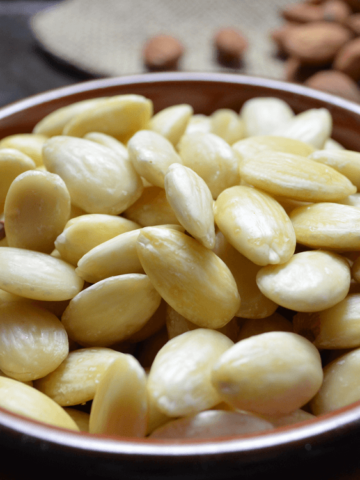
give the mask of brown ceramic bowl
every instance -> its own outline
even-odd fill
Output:
[[[360,440],[360,401],[342,409],[296,426],[280,428],[268,433],[203,441],[184,441],[170,442],[95,436],[62,430],[32,421],[0,409],[0,479],[21,479],[26,468],[26,478],[105,478],[149,480],[154,479],[253,479],[273,475],[277,478],[287,478],[346,479],[360,478],[359,444]],[[360,151],[360,106],[336,97],[296,85],[270,80],[230,74],[203,74],[172,73],[168,74],[152,74],[87,82],[41,94],[0,109],[0,138],[10,134],[30,132],[35,123],[53,110],[77,101],[95,97],[129,93],[141,94],[153,100],[156,111],[176,103],[190,103],[197,113],[209,114],[219,108],[231,108],[238,111],[246,99],[259,96],[276,96],[286,101],[297,112],[313,108],[325,107],[329,109],[334,121],[333,137],[349,149]]]

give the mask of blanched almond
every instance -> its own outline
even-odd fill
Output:
[[[164,178],[170,166],[175,163],[181,164],[182,160],[173,147],[172,143],[161,135],[155,132],[146,130],[142,130],[138,132],[129,140],[128,145],[129,156],[138,174],[145,178],[152,185],[164,188]]]
[[[314,415],[321,415],[335,410],[360,400],[360,389],[358,380],[360,372],[360,349],[358,348],[339,357],[324,367],[324,378],[323,383],[318,393],[311,401],[311,409]]]
[[[343,175],[332,168],[297,155],[278,152],[264,152],[242,163],[240,167],[240,173],[243,179],[250,184],[273,195],[278,195],[306,202],[313,201],[336,201],[356,192],[356,187]]]
[[[125,436],[126,437],[144,437],[147,426],[147,380],[145,372],[136,359],[130,355],[122,355],[111,364],[102,376],[97,388],[91,408],[89,428],[90,433]]]
[[[111,363],[116,359],[120,358],[123,354],[108,348],[85,348],[73,351],[69,355],[59,367],[48,375],[34,382],[35,388],[42,392],[60,405],[65,406],[69,406],[81,404],[93,399],[95,394],[96,389],[101,377]]]
[[[67,407],[68,408],[64,408],[64,410],[72,419],[76,424],[80,431],[85,432],[89,432],[89,420],[90,416],[89,413],[79,410],[75,408]]]
[[[350,286],[350,270],[348,262],[341,256],[333,253],[322,251],[305,251],[294,255],[285,263],[281,265],[268,265],[257,272],[257,284],[264,295],[283,307],[300,312],[315,312],[327,309],[338,303],[346,297]]]
[[[189,415],[211,407],[219,403],[219,397],[212,385],[210,379],[210,374],[212,367],[220,355],[232,346],[233,342],[224,335],[216,331],[205,329],[198,329],[183,334],[169,341],[158,353],[151,368],[148,380],[148,392],[155,402],[159,410],[171,417]]]
[[[276,97],[258,97],[246,101],[240,111],[240,115],[245,124],[245,132],[248,137],[260,135],[270,135],[277,129],[294,117],[294,113],[286,102]]]
[[[208,116],[203,114],[194,114],[190,119],[187,125],[184,135],[195,133],[211,133],[212,130],[211,117]]]
[[[312,153],[309,157],[312,160],[330,166],[345,176],[355,185],[357,189],[360,189],[360,153],[353,151],[342,149],[344,150],[337,150],[333,151],[325,150],[319,150]]]
[[[101,103],[105,98],[92,98],[94,99],[85,100],[73,103],[64,107],[59,108],[45,116],[42,120],[37,123],[32,132],[36,134],[41,134],[49,137],[62,134],[65,125],[74,117],[80,113],[84,112],[93,108],[97,103]]]
[[[237,113],[230,109],[217,109],[211,116],[211,131],[215,134],[224,139],[227,143],[231,145],[245,137],[245,129],[244,122]]]
[[[199,326],[207,328],[220,328],[228,323],[237,311],[240,305],[240,300],[235,281],[229,269],[214,253],[183,233],[173,230],[154,227],[143,228],[138,238],[138,254],[142,265],[154,286],[167,303],[183,316]]]
[[[57,368],[68,355],[69,349],[68,337],[63,326],[56,316],[37,306],[22,302],[11,302],[0,304],[0,367],[2,371],[12,378],[23,381],[35,380],[46,375]]]
[[[31,418],[31,419],[58,427],[78,431],[80,431],[76,424],[68,414],[56,403],[50,398],[32,387],[12,379],[4,377],[0,377],[0,406],[5,409],[20,415]]]
[[[252,262],[237,250],[227,241],[222,233],[219,230],[216,235],[216,243],[214,251],[225,263],[229,268],[235,279],[241,300],[240,308],[236,314],[237,317],[256,319],[267,317],[277,310],[278,305],[262,294],[256,283],[256,275],[261,267]]]
[[[297,241],[302,244],[312,248],[322,248],[340,251],[356,251],[360,250],[360,244],[359,240],[360,232],[360,210],[356,207],[332,203],[318,203],[307,206],[296,208],[291,212],[290,217],[293,224],[296,235]]]
[[[344,205],[347,205],[359,208],[360,206],[360,193],[356,193],[352,195],[350,195],[348,196],[343,199],[336,202]]]
[[[10,148],[15,149],[23,153],[29,157],[33,160],[37,167],[43,166],[42,150],[43,146],[47,139],[47,137],[43,135],[37,134],[16,134],[3,138],[0,142],[0,149]]]
[[[138,331],[129,338],[128,341],[131,344],[142,342],[147,339],[151,337],[157,333],[165,326],[166,318],[166,312],[167,306],[166,301],[162,300],[158,308],[150,318],[139,331]]]
[[[314,343],[318,349],[338,349],[360,347],[360,294],[350,294],[340,302],[330,308],[314,313],[307,314],[303,313],[295,315],[293,322],[294,324],[294,331],[304,336]]]
[[[175,146],[176,146],[184,132],[193,113],[193,109],[190,105],[184,104],[176,105],[163,109],[152,117],[149,125],[151,130],[160,134],[166,138]]]
[[[171,421],[153,432],[150,437],[158,439],[172,439],[191,438],[198,439],[226,437],[236,435],[241,435],[255,433],[270,430],[274,427],[269,422],[253,415],[241,412],[210,411],[206,411],[180,419]]]
[[[6,218],[6,235],[9,246],[47,253],[51,253],[54,248],[54,241],[64,228],[69,218],[71,205],[69,192],[63,180],[57,175],[48,172],[32,171],[27,171],[18,176],[11,185],[6,198],[4,211]]]
[[[331,138],[329,138],[325,143],[323,148],[325,149],[323,150],[344,150],[344,147],[338,142]]]
[[[28,250],[8,247],[0,247],[0,288],[10,293],[37,300],[56,301],[66,300],[72,298],[80,292],[83,286],[84,281],[77,276],[73,267],[64,261],[42,253]]]
[[[31,158],[19,151],[14,149],[5,148],[0,150],[0,168],[1,172],[0,187],[0,212],[2,212],[4,208],[5,199],[9,188],[11,184],[17,176],[26,171],[35,169],[36,165]]]
[[[165,190],[161,187],[151,186],[144,189],[143,193],[139,199],[124,212],[125,217],[145,227],[148,226],[152,226],[168,224],[177,224],[179,223],[175,214],[167,200]]]
[[[86,134],[83,138],[94,142],[107,147],[111,149],[115,152],[120,156],[128,160],[129,156],[127,148],[123,143],[111,136],[100,132],[91,132]]]
[[[212,382],[222,399],[236,408],[261,414],[272,415],[280,415],[287,414],[304,405],[316,394],[321,385],[323,377],[320,355],[317,349],[306,339],[296,334],[289,332],[270,332],[251,337],[237,343],[223,354],[214,365],[212,372]]]
[[[238,169],[239,158],[225,140],[211,133],[192,133],[183,136],[178,146],[179,153],[184,165],[195,171],[205,182],[208,186],[212,194],[214,199],[226,188],[239,184],[240,180]]]
[[[75,266],[84,255],[97,246],[123,233],[132,231],[141,228],[138,224],[122,217],[118,216],[102,214],[89,214],[77,217],[68,222],[63,232],[56,238],[55,245],[60,254],[62,259]]]
[[[241,140],[232,145],[232,147],[238,154],[240,158],[240,163],[245,162],[258,154],[263,153],[268,151],[288,153],[306,157],[311,154],[314,150],[312,146],[301,141],[289,138],[277,136],[269,136],[255,136]]]
[[[109,148],[88,140],[63,136],[55,136],[46,142],[43,149],[44,163],[48,171],[58,174],[64,181],[69,191],[72,203],[89,213],[102,213],[116,215],[122,212],[139,198],[143,190],[143,186],[140,178],[129,161],[121,157]]]
[[[95,247],[87,253],[79,260],[76,272],[83,279],[91,283],[95,283],[108,277],[133,273],[145,273],[138,257],[136,245],[140,229],[121,234]],[[183,232],[183,228],[179,225],[165,226],[164,224],[163,228],[169,228],[178,229]]]
[[[294,231],[289,218],[280,204],[267,194],[250,187],[238,186],[226,190],[216,199],[214,210],[215,220],[220,230],[228,241],[241,253],[254,263],[260,265],[283,263],[287,261],[294,253],[296,240]]]
[[[315,419],[315,415],[312,414],[302,409],[298,409],[288,414],[280,416],[276,416],[262,415],[263,419],[271,423],[275,428],[284,426],[289,425],[293,425],[302,422]]]
[[[90,132],[100,132],[110,135],[123,142],[126,143],[136,131],[146,128],[152,114],[153,107],[151,101],[140,95],[118,95],[96,102],[94,106],[76,115],[64,126],[63,135],[81,137]]]
[[[91,283],[95,283],[109,277],[131,273],[145,273],[138,257],[136,246],[140,229],[124,233],[95,247],[88,252],[79,260],[76,272],[83,279]]]
[[[330,112],[324,108],[318,109],[310,109],[295,116],[286,124],[277,129],[272,133],[275,135],[296,139],[309,144],[318,149],[322,149],[326,141],[330,138],[332,130],[332,118]]]
[[[128,274],[108,278],[93,285],[76,296],[69,305],[62,316],[62,321],[70,337],[81,345],[90,346],[108,346],[126,339],[143,327],[159,306],[161,299],[147,276],[142,274]]]
[[[174,211],[181,225],[195,238],[206,247],[212,249],[215,245],[215,232],[213,208],[213,199],[210,190],[202,178],[189,168],[179,164],[170,165],[165,177],[165,188],[167,200]]]

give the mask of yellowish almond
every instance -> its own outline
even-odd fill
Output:
[[[225,325],[233,318],[240,305],[240,300],[235,281],[228,267],[214,253],[183,233],[173,230],[154,227],[143,228],[138,238],[138,253],[142,266],[156,289],[168,304],[186,318],[201,327],[217,329]]]

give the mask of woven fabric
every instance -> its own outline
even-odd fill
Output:
[[[244,56],[243,64],[236,72],[275,78],[283,78],[283,62],[275,57],[275,48],[269,37],[270,31],[283,23],[278,11],[285,6],[298,0],[67,0],[47,10],[39,12],[31,20],[31,27],[39,43],[54,56],[84,71],[96,76],[117,76],[145,72],[142,57],[142,48],[149,38],[160,33],[174,36],[184,44],[186,50],[178,70],[187,71],[230,71],[219,65],[214,54],[213,37],[220,28],[233,27],[239,29],[248,40],[249,46]]]

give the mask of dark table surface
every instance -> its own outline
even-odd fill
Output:
[[[34,1],[15,0],[5,1],[0,1],[0,107],[29,96],[55,88],[80,82],[92,78],[87,75],[59,63],[48,55],[39,47],[29,26],[29,19],[40,10],[50,7],[58,3],[50,0]]]

